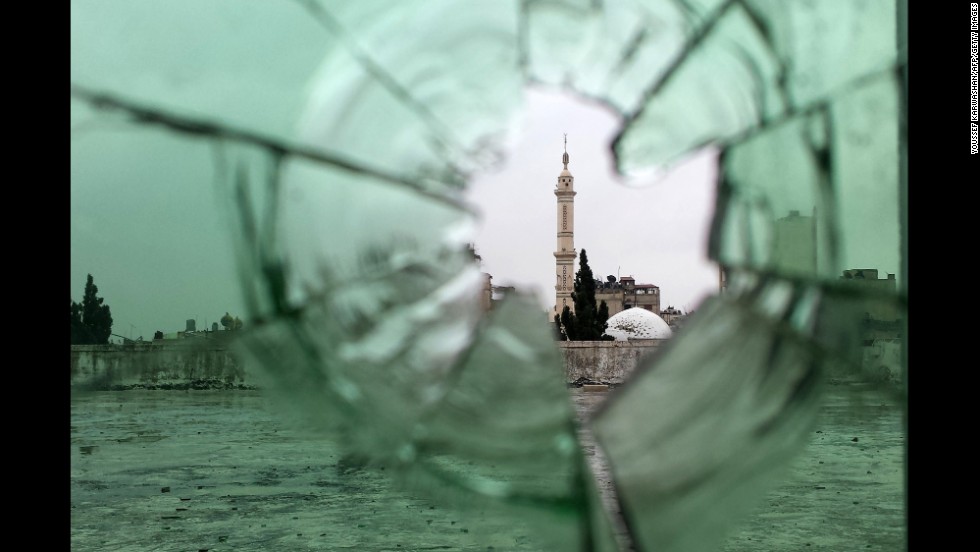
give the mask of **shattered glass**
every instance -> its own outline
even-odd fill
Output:
[[[202,188],[215,187],[228,209],[239,286],[251,321],[236,350],[260,367],[267,391],[357,462],[388,467],[401,485],[450,508],[506,520],[533,537],[521,549],[701,551],[718,547],[808,443],[828,377],[849,379],[863,372],[862,336],[872,312],[899,326],[904,351],[907,293],[904,160],[905,58],[899,1],[623,0],[412,1],[172,2],[165,4],[78,0],[71,3],[71,115],[73,144],[113,128],[148,136],[145,151],[178,167],[191,155],[210,161],[196,179]],[[531,302],[516,294],[488,315],[479,306],[480,271],[466,250],[477,213],[460,198],[469,176],[500,161],[504,137],[529,85],[554,85],[609,106],[621,116],[622,129],[610,147],[623,174],[671,164],[709,143],[721,149],[718,194],[708,254],[728,272],[728,290],[703,304],[691,322],[660,353],[642,360],[630,379],[597,413],[591,426],[608,464],[621,512],[605,507],[585,458],[552,334]],[[142,158],[73,145],[72,165],[96,162],[139,171]],[[860,286],[841,278],[844,270],[880,265],[899,274],[894,288]],[[896,401],[904,405],[906,360],[902,354]],[[628,534],[614,535],[620,514]]]

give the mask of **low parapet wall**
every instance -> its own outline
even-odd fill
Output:
[[[71,386],[101,389],[174,389],[255,388],[257,378],[249,374],[242,362],[233,355],[223,343],[202,343],[198,341],[178,340],[178,341],[135,343],[124,345],[71,345]],[[627,342],[596,341],[592,342],[559,342],[565,364],[566,382],[585,381],[621,384],[633,370],[641,356],[656,349],[663,340],[640,340]]]
[[[571,382],[583,380],[612,384],[622,384],[636,367],[640,358],[654,351],[667,340],[650,339],[649,340],[611,341],[568,341],[559,343],[565,362],[566,381]]]
[[[178,389],[255,388],[258,382],[255,374],[249,374],[244,364],[229,351],[226,344],[179,340],[165,343],[153,342],[124,345],[101,345],[71,346],[71,385],[102,389]],[[622,384],[635,369],[640,358],[657,350],[667,340],[634,340],[629,342],[610,341],[559,342],[567,382],[585,381],[612,384]],[[864,349],[865,378],[900,380],[900,343],[894,340],[881,342]]]
[[[152,342],[123,345],[71,345],[71,386],[76,387],[85,387],[97,389],[177,389],[254,388],[254,382],[248,380],[244,367],[231,353],[223,343],[202,343],[195,340],[182,340],[166,343]]]
[[[874,381],[889,381],[896,384],[902,384],[902,342],[898,339],[882,339],[875,341],[869,345],[864,347],[862,361],[864,379]]]

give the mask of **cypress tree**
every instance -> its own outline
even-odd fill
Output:
[[[79,304],[72,301],[71,308],[72,332],[72,344],[104,344],[108,343],[113,321],[109,305],[104,305],[104,299],[98,296],[98,288],[94,283],[93,275],[88,274],[82,302]]]
[[[562,324],[561,319],[559,314],[554,314],[554,321],[555,339],[559,341],[564,341],[568,339],[564,332],[562,328]]]
[[[571,311],[569,307],[565,306],[562,311],[560,318],[561,326],[564,330],[565,338],[570,341],[578,340],[578,333],[577,322],[575,316]]]
[[[603,299],[600,303],[597,314],[596,325],[600,340],[614,340],[613,336],[604,335],[607,325],[607,321],[609,317],[609,313],[608,306]]]
[[[575,277],[572,297],[575,309],[574,315],[576,320],[577,332],[577,340],[594,340],[599,338],[593,334],[597,310],[595,299],[595,284],[592,271],[588,264],[587,252],[583,249],[580,254],[579,263],[580,267]]]
[[[90,343],[92,339],[88,330],[84,325],[82,321],[82,305],[71,300],[71,344],[85,344]]]
[[[589,265],[586,251],[583,249],[580,254],[579,263],[579,269],[576,273],[572,297],[575,309],[573,314],[567,306],[563,310],[560,317],[556,314],[555,321],[561,325],[568,340],[592,341],[606,339],[611,339],[607,336],[603,337],[608,317],[608,307],[604,300],[597,306],[595,297],[597,286],[591,269]]]

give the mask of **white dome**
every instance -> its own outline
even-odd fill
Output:
[[[613,337],[618,341],[625,341],[630,338],[639,339],[665,339],[671,337],[672,332],[668,324],[658,315],[643,308],[634,307],[609,317],[605,334]]]

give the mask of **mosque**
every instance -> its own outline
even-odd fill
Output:
[[[625,276],[618,279],[610,276],[606,282],[597,281],[596,302],[605,301],[609,310],[607,333],[620,340],[631,338],[662,339],[671,336],[671,330],[668,324],[661,316],[659,287],[652,284],[637,284],[633,276]],[[563,169],[559,174],[554,192],[557,198],[557,245],[554,255],[555,259],[556,293],[555,303],[548,318],[553,321],[555,315],[559,315],[566,306],[574,312],[572,293],[574,288],[576,252],[574,245],[574,198],[576,194],[574,187],[574,177],[568,169],[569,159],[566,135],[564,152],[562,157]],[[675,319],[680,313],[676,309],[669,307],[665,313]]]

